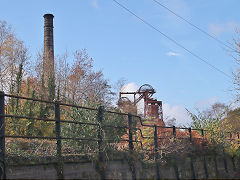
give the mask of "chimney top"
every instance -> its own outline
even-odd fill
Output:
[[[44,16],[44,18],[48,17],[52,17],[53,18],[54,17],[53,14],[44,14],[43,18]]]

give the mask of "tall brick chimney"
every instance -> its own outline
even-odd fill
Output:
[[[53,78],[54,80],[54,48],[53,31],[53,20],[54,16],[51,14],[46,14],[42,17],[44,17],[44,47],[43,64],[43,73],[45,85],[47,86],[48,83],[50,78]]]

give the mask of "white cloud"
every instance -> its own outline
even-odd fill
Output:
[[[167,56],[181,56],[181,54],[174,52],[169,52],[168,51]]]
[[[97,9],[99,8],[98,0],[92,0],[91,2],[91,6]]]
[[[240,27],[240,23],[236,22],[228,22],[224,23],[212,23],[208,25],[209,32],[212,34],[217,36],[223,33],[229,32],[231,32],[229,33],[234,32],[234,30],[238,27]]]
[[[168,118],[166,119],[176,118],[176,124],[177,126],[182,125],[186,125],[186,126],[191,123],[191,119],[188,114],[184,106],[182,105],[172,105],[165,103],[167,104],[163,104],[163,113],[164,119]]]
[[[120,91],[123,92],[136,92],[139,88],[139,86],[133,82],[132,82],[130,83],[129,83],[123,86]]]
[[[201,100],[196,102],[195,104],[195,108],[200,109],[205,109],[217,102],[218,98],[216,97],[212,97],[212,98]]]

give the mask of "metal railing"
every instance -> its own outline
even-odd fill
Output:
[[[58,174],[58,178],[63,178],[62,159],[62,140],[85,141],[93,141],[97,143],[98,161],[100,163],[104,163],[103,144],[105,142],[124,142],[128,144],[128,151],[130,155],[129,164],[131,168],[132,174],[132,179],[136,179],[136,169],[134,163],[133,155],[135,151],[135,147],[134,144],[140,144],[140,148],[142,152],[152,152],[155,161],[156,167],[156,175],[157,179],[160,179],[160,172],[158,163],[159,157],[160,146],[161,140],[173,138],[174,140],[179,139],[185,139],[189,138],[190,143],[195,139],[204,139],[205,134],[208,130],[172,126],[172,127],[159,126],[155,124],[144,124],[143,120],[140,116],[124,113],[117,112],[106,110],[101,106],[98,108],[92,108],[86,107],[70,104],[62,103],[59,101],[49,101],[6,94],[4,92],[0,92],[0,147],[1,151],[0,154],[0,158],[2,165],[2,176],[5,180],[6,176],[6,150],[5,148],[6,144],[5,139],[8,138],[40,139],[56,140],[56,155],[59,169]],[[55,136],[39,136],[17,135],[12,135],[6,134],[5,129],[5,118],[30,119],[35,121],[54,122],[55,124]],[[21,100],[33,101],[41,103],[51,104],[54,108],[54,118],[30,117],[26,116],[16,115],[7,114],[5,110],[6,104],[5,97],[18,99]],[[65,137],[61,136],[61,123],[67,123],[85,125],[97,127],[97,138],[77,137]],[[97,123],[91,122],[83,122],[61,119],[61,106],[66,107],[81,109],[97,112],[96,117]],[[123,129],[126,130],[127,139],[121,138],[117,139],[107,139],[103,137],[104,129],[105,128]],[[110,124],[107,125],[103,123],[105,113],[118,115],[127,117],[127,125],[122,126],[114,125],[114,121]],[[159,129],[172,129],[170,135],[162,136],[158,135]],[[145,148],[143,142],[144,139],[153,139],[153,144],[151,148]],[[229,132],[229,136],[228,140],[236,140],[239,144],[239,133],[234,133],[237,138],[233,138],[233,132]],[[152,128],[152,136],[145,136],[143,132],[144,127],[148,128]],[[177,130],[184,130],[188,132],[188,136],[177,136]],[[106,179],[104,168],[100,169],[100,173],[101,179]],[[193,131],[197,131],[202,137],[193,137],[192,135]],[[195,173],[194,168],[192,164],[192,158],[191,163],[192,177],[195,177]],[[137,119],[138,123],[136,127],[136,122],[133,122],[133,118]],[[178,177],[178,171],[176,166],[176,177]],[[208,176],[207,169],[205,169],[206,178]]]
[[[86,141],[93,141],[97,142],[98,146],[98,160],[101,164],[104,161],[103,156],[102,143],[110,141],[116,141],[116,139],[103,139],[103,127],[117,128],[122,129],[128,129],[128,139],[117,139],[117,141],[126,141],[129,145],[129,152],[133,154],[134,148],[133,142],[139,142],[133,139],[132,132],[132,116],[135,115],[104,110],[102,106],[98,108],[92,108],[69,104],[62,103],[58,101],[49,101],[31,98],[19,96],[14,95],[4,94],[4,92],[0,92],[0,135],[1,151],[0,158],[2,163],[3,171],[3,178],[6,179],[6,169],[5,160],[6,156],[5,143],[5,138],[12,138],[35,139],[39,139],[56,140],[56,156],[59,163],[59,167],[61,167],[62,151],[62,140]],[[51,122],[55,122],[55,128],[56,136],[43,136],[11,135],[5,134],[5,118],[29,119],[37,121]],[[39,102],[54,105],[54,111],[55,117],[54,119],[46,118],[31,117],[15,115],[5,114],[5,97]],[[98,126],[98,133],[97,138],[65,137],[61,137],[61,123],[65,123],[82,124],[92,126]],[[83,122],[79,122],[61,119],[60,114],[60,106],[64,106],[69,107],[84,109],[97,112],[97,119],[98,123]],[[110,113],[127,116],[128,118],[128,126],[103,125],[103,113]],[[102,179],[106,178],[103,170],[100,174]],[[62,179],[62,169],[60,169],[58,177]],[[135,173],[133,173],[134,178],[135,177]],[[133,166],[132,170],[135,171]]]

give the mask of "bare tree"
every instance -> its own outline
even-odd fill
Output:
[[[55,63],[56,70],[56,74],[55,76],[56,80],[57,94],[57,98],[60,99],[65,102],[67,98],[68,82],[68,78],[70,71],[70,66],[68,62],[67,64],[67,60],[69,56],[67,50],[63,55],[55,59],[56,65]]]
[[[231,55],[234,59],[238,66],[233,73],[233,77],[234,87],[236,94],[236,100],[239,101],[240,99],[240,67],[239,69],[240,61],[240,31],[238,30],[236,30],[236,36],[233,40],[233,49],[234,49]]]
[[[63,55],[58,58],[56,68],[56,78],[57,92],[59,99],[65,101],[67,100],[71,102],[76,102],[82,105],[90,102],[93,104],[110,104],[113,93],[111,90],[111,87],[108,82],[104,77],[102,71],[94,71],[93,66],[93,59],[88,56],[86,49],[81,49],[83,50],[78,50],[73,53],[73,60],[70,61],[74,63],[71,65],[66,61],[69,61],[69,55],[67,52]]]
[[[28,53],[27,49],[24,45],[23,42],[18,39],[13,32],[11,26],[7,25],[8,24],[4,21],[0,21],[0,90],[2,90],[6,92],[9,92],[13,87],[16,82],[17,73],[20,65],[21,67],[22,65],[23,71],[28,59]]]

